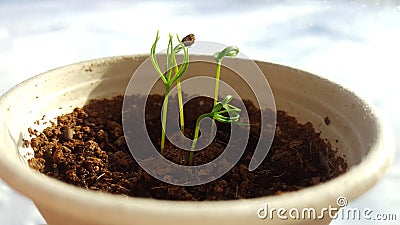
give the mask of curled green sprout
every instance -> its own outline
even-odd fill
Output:
[[[213,57],[217,63],[216,79],[215,83],[214,98],[214,106],[216,105],[218,101],[219,89],[219,85],[221,70],[221,66],[223,58],[227,57],[235,57],[239,52],[239,48],[234,46],[229,46],[219,52],[214,53]],[[211,133],[213,133],[214,129],[214,125],[212,125],[211,128]]]
[[[203,114],[199,116],[196,122],[194,137],[192,144],[191,149],[189,156],[189,165],[192,165],[194,150],[196,146],[199,134],[200,127],[200,123],[202,119],[208,117],[220,122],[225,123],[232,123],[241,124],[239,121],[241,109],[229,104],[228,103],[232,100],[232,96],[231,95],[227,95],[221,102],[217,102],[214,106],[211,112]],[[227,112],[228,116],[225,116]]]
[[[221,70],[221,66],[223,58],[227,57],[235,57],[239,52],[239,48],[234,46],[228,46],[220,52],[218,52],[214,53],[214,58],[217,63],[216,81],[215,86],[214,101],[214,105],[216,105],[218,100],[219,89],[219,85]]]
[[[168,46],[166,54],[166,74],[162,73],[157,60],[156,53],[156,47],[159,40],[159,31],[157,31],[155,42],[153,43],[150,54],[150,57],[154,68],[159,75],[165,86],[164,104],[162,118],[162,124],[161,145],[160,150],[161,154],[164,154],[165,136],[166,122],[167,118],[168,100],[169,95],[172,84],[182,77],[187,70],[189,65],[189,58],[188,51],[177,35],[176,36],[180,45],[184,52],[184,56],[182,64],[178,67],[176,62],[175,53],[177,53],[173,47],[173,37],[170,33],[169,36]],[[171,62],[175,68],[175,73],[172,75],[173,70],[171,68]]]

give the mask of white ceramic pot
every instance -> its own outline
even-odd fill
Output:
[[[309,121],[313,123],[316,129],[322,132],[322,137],[330,140],[334,148],[338,148],[340,154],[345,154],[350,168],[346,173],[325,183],[282,195],[243,200],[204,202],[183,202],[156,200],[144,198],[130,198],[81,189],[41,174],[29,168],[22,145],[22,140],[28,127],[32,126],[34,121],[45,115],[48,119],[71,111],[75,107],[82,106],[90,99],[124,94],[125,88],[134,71],[147,56],[140,55],[98,59],[74,64],[44,73],[18,85],[0,98],[0,176],[14,189],[32,199],[49,225],[117,225],[146,224],[181,225],[228,224],[233,225],[250,224],[328,224],[331,220],[327,215],[321,220],[283,220],[276,217],[271,221],[258,219],[257,211],[267,203],[269,207],[289,209],[296,208],[300,211],[304,208],[311,207],[318,211],[325,207],[337,207],[337,197],[343,196],[350,200],[355,199],[374,185],[383,175],[392,160],[394,153],[394,139],[387,131],[379,118],[369,105],[354,94],[339,85],[314,75],[284,66],[261,62],[257,63],[268,79],[275,97],[277,109],[282,109],[297,117],[302,122]],[[332,123],[328,126],[323,122],[327,115]]]

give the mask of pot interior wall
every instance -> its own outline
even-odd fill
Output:
[[[368,154],[372,146],[376,141],[379,131],[377,120],[369,108],[365,108],[366,103],[361,100],[353,93],[325,79],[295,69],[264,63],[259,63],[260,68],[264,71],[271,85],[275,97],[277,108],[288,112],[303,123],[310,121],[318,132],[321,132],[321,136],[330,142],[333,148],[338,150],[339,154],[346,156],[346,161],[350,167],[360,163],[364,157]]]

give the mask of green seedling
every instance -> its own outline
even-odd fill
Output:
[[[217,102],[214,106],[211,112],[203,114],[199,116],[196,122],[195,129],[194,138],[192,143],[191,150],[189,156],[189,165],[192,165],[194,150],[196,146],[199,135],[200,125],[201,120],[204,118],[208,117],[214,120],[224,123],[232,123],[241,124],[239,121],[240,116],[239,114],[241,110],[241,109],[229,104],[228,103],[232,100],[232,96],[228,95],[221,102]],[[225,116],[227,112],[228,116]]]
[[[214,53],[214,58],[217,63],[216,79],[214,97],[214,106],[217,104],[219,91],[219,84],[221,71],[221,67],[223,58],[227,57],[227,56],[231,57],[235,57],[239,52],[239,48],[234,46],[228,46],[220,52],[218,52]]]
[[[177,46],[173,47],[173,37],[170,33],[169,37],[168,46],[166,54],[166,73],[162,72],[159,66],[156,55],[156,47],[159,40],[159,31],[157,31],[156,38],[152,46],[150,55],[152,63],[156,71],[159,75],[165,86],[164,104],[162,116],[162,128],[160,152],[164,155],[165,136],[166,136],[165,132],[167,120],[168,99],[171,88],[175,82],[177,82],[180,119],[180,127],[182,132],[184,132],[184,121],[182,97],[182,92],[180,83],[180,79],[188,69],[189,63],[188,47],[194,43],[195,38],[193,34],[188,35],[181,41],[177,34],[176,37],[179,42]],[[199,135],[200,125],[200,121],[204,118],[208,117],[214,120],[224,123],[233,123],[240,124],[239,119],[241,109],[229,104],[233,97],[229,95],[219,103],[218,100],[218,92],[220,75],[222,59],[227,56],[234,57],[239,53],[239,49],[233,46],[229,46],[222,51],[214,53],[214,58],[217,63],[217,68],[215,90],[214,105],[211,111],[202,115],[197,119],[196,124],[194,138],[192,143],[191,150],[189,157],[189,164],[191,165],[193,160],[194,150],[196,146]],[[175,55],[183,50],[184,52],[184,56],[182,64],[178,66]],[[211,135],[213,132],[213,126],[211,131]]]
[[[166,74],[162,73],[157,60],[156,55],[156,49],[157,43],[159,39],[159,31],[157,31],[155,42],[153,43],[150,54],[151,60],[154,67],[156,71],[159,75],[165,86],[164,103],[162,118],[162,126],[161,143],[160,150],[161,154],[164,154],[165,136],[165,132],[167,119],[168,99],[171,88],[174,83],[175,82],[182,77],[187,70],[189,65],[189,59],[188,50],[179,38],[177,34],[176,37],[179,43],[178,47],[173,48],[173,35],[169,34],[168,48],[166,54]],[[179,52],[180,50],[184,50],[184,56],[182,64],[178,67],[175,56],[175,53]],[[175,67],[175,72],[176,73],[172,74],[173,70],[171,68],[171,64]],[[180,48],[178,52],[178,48]]]
[[[215,83],[214,98],[214,106],[216,105],[218,101],[219,89],[219,84],[221,72],[221,67],[223,58],[227,57],[235,57],[239,52],[239,48],[234,46],[229,46],[219,52],[214,53],[213,57],[217,63],[216,79]],[[213,133],[214,129],[214,124],[212,124],[211,129],[211,133]]]

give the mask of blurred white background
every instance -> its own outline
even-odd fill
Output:
[[[187,0],[145,1],[108,1],[104,0],[70,1],[32,0],[16,1],[0,0],[0,94],[4,93],[13,86],[39,73],[58,67],[80,61],[108,56],[149,52],[156,30],[160,28],[162,37],[169,32],[177,33],[183,36],[189,33],[195,33],[197,40],[210,41],[239,46],[242,52],[251,58],[287,65],[326,77],[352,90],[375,106],[392,126],[398,141],[400,137],[400,107],[397,99],[400,95],[399,87],[400,65],[400,0],[376,0],[354,1],[338,0],[326,1],[242,0],[213,0],[191,1]],[[332,225],[347,224],[398,224],[400,220],[400,197],[397,193],[400,182],[400,155],[398,150],[393,166],[379,184],[357,200],[351,203],[348,207],[371,208],[376,213],[397,213],[397,221],[333,220]],[[6,225],[34,225],[46,223],[30,200],[18,194],[0,180],[0,223]]]

